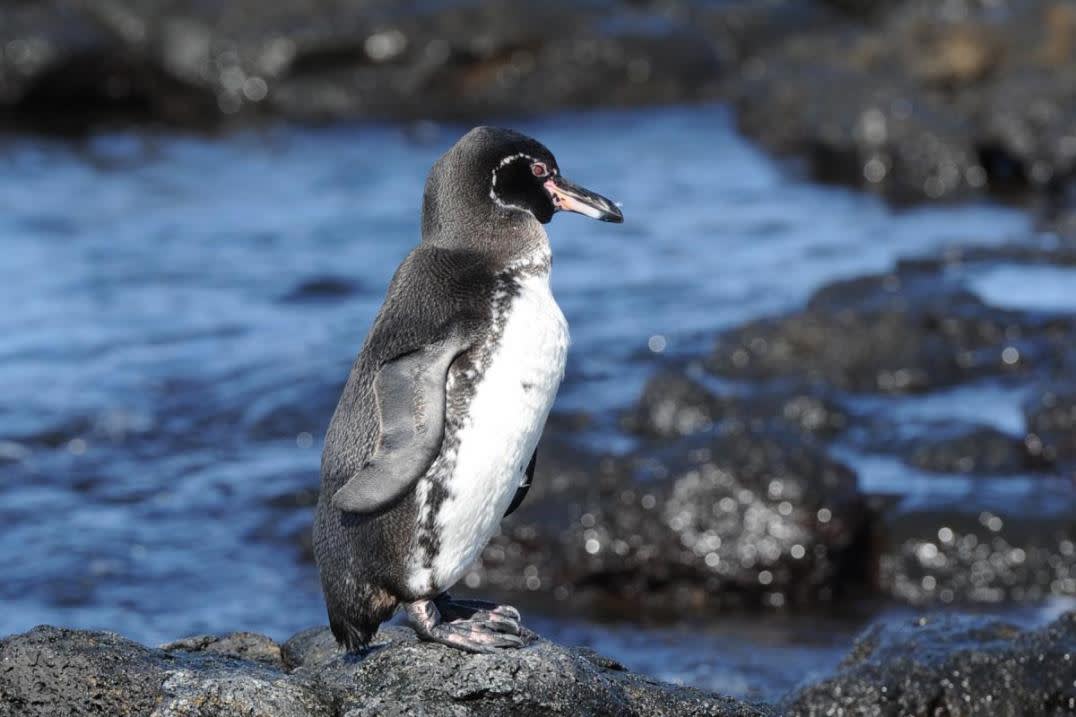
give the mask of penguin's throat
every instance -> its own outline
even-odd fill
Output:
[[[527,252],[509,262],[505,268],[505,273],[539,274],[548,273],[552,263],[552,254],[548,239],[543,242],[537,243]]]
[[[492,211],[486,217],[461,224],[450,221],[435,220],[424,224],[423,242],[448,249],[478,251],[492,258],[495,266],[508,267],[520,262],[524,264],[532,263],[534,256],[544,257],[547,263],[551,252],[549,238],[544,227],[531,213],[524,211],[509,211]],[[491,211],[495,207],[490,203]]]

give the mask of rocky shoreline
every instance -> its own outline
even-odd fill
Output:
[[[191,637],[151,649],[114,634],[41,626],[0,640],[0,715],[26,717],[95,714],[188,717],[198,716],[421,715],[704,715],[716,717],[765,717],[769,715],[891,714],[1070,714],[1076,707],[1076,613],[1070,613],[1039,630],[1027,630],[983,617],[952,615],[873,625],[865,631],[833,677],[797,689],[776,706],[749,703],[632,674],[617,662],[584,648],[564,648],[533,635],[529,646],[491,655],[473,655],[418,641],[408,628],[384,627],[367,651],[357,655],[342,655],[326,628],[307,629],[282,644],[254,633]]]
[[[78,130],[104,123],[148,123],[201,129],[229,126],[271,117],[310,122],[357,119],[442,120],[548,112],[567,107],[616,106],[693,101],[714,96],[719,67],[715,52],[702,35],[683,23],[664,21],[652,11],[626,5],[610,10],[561,1],[550,3],[463,2],[407,4],[378,1],[317,3],[309,0],[291,0],[268,7],[258,1],[206,4],[150,0],[113,0],[97,3],[51,0],[39,3],[0,3],[0,105],[18,128]]]
[[[25,717],[94,714],[170,717],[261,715],[267,717],[419,715],[709,715],[724,717],[761,717],[770,713],[767,708],[664,683],[627,672],[619,663],[587,650],[562,648],[534,636],[531,646],[492,655],[472,655],[416,640],[409,628],[384,627],[366,652],[353,656],[341,654],[326,627],[297,634],[281,646],[263,635],[248,633],[190,638],[150,649],[112,633],[77,631],[41,625],[29,632],[0,640],[0,715]]]
[[[858,3],[845,0],[735,0],[716,4],[675,0],[586,4],[563,2],[521,3],[481,0],[406,5],[375,0],[321,3],[291,0],[268,7],[248,0],[218,4],[163,0],[113,0],[91,3],[50,0],[0,3],[0,107],[3,126],[27,131],[79,131],[116,124],[212,129],[276,118],[304,123],[362,119],[417,120],[474,120],[548,113],[569,108],[616,107],[725,100],[734,107],[741,131],[778,154],[800,158],[813,176],[871,189],[899,201],[958,199],[984,195],[1031,197],[1046,209],[1071,205],[1076,143],[1076,12],[1069,3],[1047,0]]]
[[[737,610],[791,611],[843,606],[862,598],[922,607],[1011,605],[1076,595],[1076,319],[1069,310],[1003,305],[969,288],[986,269],[1076,269],[1076,16],[1066,2],[772,1],[574,4],[436,3],[416,15],[382,2],[197,5],[159,0],[0,3],[0,128],[17,131],[83,131],[122,124],[215,131],[270,120],[317,122],[358,119],[449,120],[593,107],[721,100],[732,104],[741,131],[778,155],[798,159],[812,176],[864,188],[901,203],[998,196],[1027,200],[1039,214],[1041,233],[995,247],[966,243],[941,254],[908,258],[885,272],[821,286],[800,308],[735,326],[716,335],[704,355],[653,358],[652,377],[637,401],[614,419],[631,448],[608,455],[575,439],[592,416],[557,416],[543,440],[534,489],[464,581],[467,588],[528,603],[540,595],[571,603],[573,614],[656,618]],[[281,646],[256,634],[193,638],[152,650],[107,633],[41,628],[0,641],[0,714],[230,714],[384,714],[389,708],[425,714],[837,714],[844,713],[1069,714],[1076,708],[1076,620],[1071,613],[1031,632],[973,615],[944,615],[868,628],[833,678],[797,690],[778,705],[753,706],[631,675],[609,659],[542,641],[513,656],[474,657],[416,643],[406,630],[386,629],[386,645],[357,660],[336,655],[324,631],[303,632]],[[333,409],[339,385],[303,386],[243,430],[257,439],[312,437]],[[257,534],[309,556],[310,489],[266,498],[272,518]],[[964,485],[962,492],[913,498],[861,480],[865,472]],[[962,404],[964,392],[987,387],[1021,407],[1015,424]],[[348,295],[353,286],[314,283],[282,301],[302,302],[305,294]],[[77,424],[38,439],[51,448],[92,429]],[[920,411],[931,401],[953,407],[953,416]]]

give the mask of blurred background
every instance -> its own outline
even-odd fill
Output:
[[[474,123],[510,125],[545,142],[571,178],[623,203],[627,223],[617,228],[567,216],[553,222],[554,288],[574,333],[568,373],[542,443],[535,487],[465,580],[468,591],[520,605],[530,626],[561,643],[588,645],[659,678],[768,701],[834,668],[864,625],[927,611],[970,610],[1038,626],[1076,603],[1076,3],[1024,0],[443,1],[261,0],[0,0],[0,304],[0,635],[44,624],[110,629],[151,645],[195,633],[255,630],[279,639],[325,620],[309,538],[323,435],[340,390],[394,268],[418,239],[421,190],[429,165]]]

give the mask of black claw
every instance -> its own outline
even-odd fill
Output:
[[[446,592],[434,600],[435,604],[444,619],[451,620],[470,619],[479,613],[488,613],[517,623],[521,621],[520,613],[514,607],[507,605],[500,605],[490,601],[470,599],[453,599]]]

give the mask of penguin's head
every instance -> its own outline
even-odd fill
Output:
[[[557,211],[575,212],[598,220],[619,223],[623,221],[623,214],[612,201],[564,179],[552,153],[538,141],[512,130],[488,127],[478,127],[465,134],[434,166],[427,181],[424,210],[425,221],[441,223],[460,213],[499,218],[509,221],[536,221],[547,224]]]

